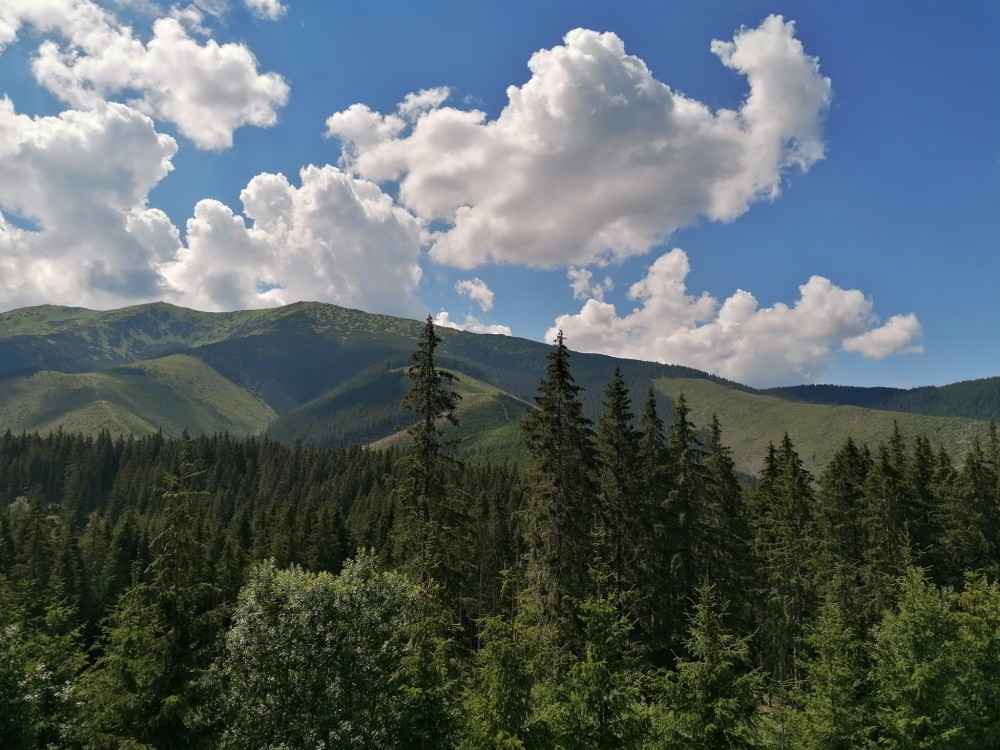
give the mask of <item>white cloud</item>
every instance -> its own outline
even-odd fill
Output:
[[[577,314],[559,316],[545,338],[550,341],[561,328],[572,349],[691,366],[751,385],[762,386],[818,381],[831,361],[831,349],[838,345],[873,358],[918,351],[921,328],[914,315],[896,316],[880,327],[871,302],[859,291],[839,288],[823,277],[813,276],[799,288],[800,298],[791,306],[781,303],[761,309],[753,295],[740,289],[722,303],[706,293],[696,297],[689,295],[685,284],[690,268],[685,252],[676,248],[655,261],[644,278],[630,287],[629,298],[639,303],[632,312],[619,316],[614,305],[590,298]]]
[[[0,47],[14,40],[24,24],[44,38],[31,65],[38,82],[63,101],[78,109],[92,109],[115,97],[124,97],[132,108],[173,124],[200,148],[219,149],[231,147],[234,129],[246,125],[269,127],[277,121],[277,109],[287,102],[290,87],[277,73],[259,73],[256,58],[245,45],[232,43],[220,44],[211,38],[201,43],[190,35],[202,31],[200,12],[192,7],[153,22],[151,39],[146,43],[92,0],[6,0],[0,12]]]
[[[245,0],[246,5],[251,12],[257,17],[268,20],[277,20],[283,16],[286,11],[286,9],[279,0]]]
[[[437,326],[476,333],[498,334],[502,335],[511,336],[512,332],[508,326],[497,324],[485,324],[470,314],[465,317],[464,321],[460,322],[451,320],[449,312],[442,311],[434,317],[433,322]]]
[[[177,143],[168,136],[157,133],[150,118],[121,104],[102,104],[89,111],[67,111],[56,117],[31,117],[17,114],[10,99],[0,99],[0,210],[8,216],[0,224],[0,303],[6,308],[51,301],[98,306],[127,301],[156,299],[161,293],[156,265],[170,258],[179,246],[178,233],[164,213],[146,206],[148,192],[171,171]]]
[[[868,358],[881,359],[896,353],[918,353],[923,351],[923,347],[915,344],[922,336],[922,327],[913,313],[906,315],[894,315],[881,327],[847,339],[843,343],[843,350],[857,352]]]
[[[430,252],[433,260],[465,269],[495,260],[542,267],[599,262],[644,253],[701,216],[726,222],[742,215],[753,201],[777,196],[787,168],[807,169],[824,154],[820,119],[831,98],[830,81],[820,75],[816,59],[805,54],[791,23],[772,15],[756,29],[742,30],[729,42],[714,42],[711,49],[725,65],[747,77],[750,92],[739,109],[715,111],[657,81],[641,59],[628,55],[617,35],[578,29],[566,34],[563,45],[535,53],[529,61],[530,81],[507,89],[508,103],[496,120],[488,120],[484,112],[443,106],[444,89],[419,95],[421,109],[405,102],[395,114],[382,115],[359,103],[329,117],[327,134],[342,140],[344,167],[373,181],[398,181],[400,201],[424,219],[442,221],[450,225],[434,237]]]
[[[421,309],[412,294],[422,275],[418,264],[422,234],[422,225],[371,182],[351,177],[333,166],[309,166],[300,171],[301,187],[295,187],[281,174],[256,175],[241,193],[245,216],[234,215],[229,208],[215,200],[200,201],[187,225],[187,245],[178,252],[177,258],[160,269],[181,303],[201,309],[235,309],[272,306],[303,300],[317,300],[397,314],[419,315]]]
[[[423,230],[419,221],[397,205],[373,183],[348,176],[335,167],[306,167],[301,174],[301,187],[294,187],[281,175],[258,174],[242,193],[243,217],[213,199],[200,201],[187,225],[186,244],[166,214],[147,205],[148,193],[170,172],[177,145],[172,137],[157,133],[151,118],[122,104],[104,104],[87,111],[70,110],[54,118],[18,115],[9,99],[0,99],[0,309],[54,302],[104,308],[163,298],[202,309],[230,309],[278,305],[305,298],[415,316],[424,309],[412,296],[421,276],[419,261]]]
[[[461,280],[455,284],[455,291],[462,295],[467,296],[478,303],[482,311],[486,312],[492,309],[494,300],[494,293],[484,281],[477,277],[471,279]]]
[[[612,290],[614,285],[612,279],[606,276],[600,283],[593,283],[593,273],[587,269],[570,266],[567,271],[567,278],[570,280],[574,298],[582,300],[592,298],[602,302],[606,292]]]

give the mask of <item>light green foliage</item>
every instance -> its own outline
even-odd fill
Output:
[[[811,657],[802,661],[808,688],[801,696],[802,710],[796,719],[801,750],[850,750],[865,747],[873,731],[871,688],[868,676],[868,654],[865,645],[851,629],[849,619],[840,603],[831,596],[821,606],[818,618],[806,640],[813,651]],[[832,590],[838,590],[841,586],[833,585]]]
[[[565,677],[552,691],[550,698],[556,698],[556,705],[550,708],[550,722],[556,737],[553,746],[570,750],[599,750],[605,748],[640,748],[648,730],[648,720],[641,703],[640,679],[630,639],[632,627],[625,613],[627,597],[616,589],[605,595],[590,598],[580,605],[585,642],[583,655],[572,659]]]
[[[963,594],[933,586],[918,569],[909,569],[902,580],[898,608],[886,614],[876,634],[874,671],[882,733],[881,746],[901,750],[967,750],[997,746],[1000,736],[996,712],[1000,695],[998,661],[1000,654],[1000,591],[995,584],[988,584],[980,579],[970,579]]]
[[[755,747],[754,730],[762,686],[761,674],[750,669],[748,639],[738,637],[727,631],[725,624],[725,604],[720,601],[714,588],[706,583],[698,589],[698,601],[691,620],[690,634],[686,644],[687,655],[678,661],[675,671],[664,679],[661,703],[655,707],[654,715],[656,739],[652,746],[666,750],[687,750],[692,747],[707,750],[751,749]]]
[[[213,677],[221,693],[222,747],[243,750],[277,747],[395,748],[401,746],[406,731],[407,695],[396,679],[407,653],[407,632],[420,616],[419,589],[399,574],[379,572],[373,554],[363,552],[345,565],[340,575],[312,574],[297,568],[278,570],[271,564],[258,565],[241,591],[231,627],[224,637],[224,652],[216,664]]]
[[[525,750],[546,748],[547,732],[535,715],[537,699],[535,685],[537,676],[535,667],[539,633],[522,622],[506,620],[498,616],[484,619],[481,623],[480,642],[462,697],[463,750]]]

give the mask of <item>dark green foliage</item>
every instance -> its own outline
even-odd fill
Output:
[[[755,617],[758,624],[757,647],[759,663],[780,682],[798,683],[798,663],[805,626],[813,613],[816,597],[810,567],[814,551],[813,528],[814,501],[811,475],[804,470],[790,438],[786,433],[778,449],[770,448],[764,470],[752,499],[751,520],[753,535],[753,551],[757,570],[756,610]]]
[[[868,408],[940,416],[961,416],[977,419],[1000,419],[1000,376],[940,386],[928,386],[909,389],[885,388],[867,388],[825,385],[807,385],[768,389],[766,393],[804,402],[831,404],[849,404]]]
[[[526,544],[527,584],[537,601],[537,611],[546,622],[555,623],[567,634],[576,630],[575,603],[586,599],[589,586],[588,566],[591,560],[590,532],[595,521],[597,489],[593,473],[596,462],[590,420],[584,417],[580,397],[581,386],[576,385],[569,367],[569,354],[560,331],[554,350],[548,355],[549,365],[535,400],[538,408],[527,416],[524,423],[525,438],[531,458],[521,530]]]
[[[648,507],[643,501],[643,490],[640,469],[639,435],[634,426],[634,416],[631,411],[631,399],[620,372],[617,368],[605,391],[604,412],[598,423],[596,434],[598,479],[597,525],[602,530],[603,540],[613,579],[617,585],[627,589],[639,585],[641,556],[650,547],[645,538],[651,527],[652,518],[643,513]]]
[[[406,441],[384,452],[358,448],[322,450],[230,435],[186,439],[0,433],[0,746],[21,748],[326,747],[470,748],[986,748],[1000,746],[1000,594],[996,582],[1000,536],[1000,438],[991,426],[958,461],[923,437],[904,442],[898,430],[880,446],[844,443],[814,485],[788,435],[769,451],[757,484],[741,487],[717,418],[698,429],[682,396],[667,434],[650,391],[636,426],[630,396],[635,374],[600,356],[574,358],[575,378],[560,336],[524,431],[533,466],[523,477],[501,464],[464,465],[451,458],[452,384],[472,402],[501,404],[486,385],[452,381],[447,373],[472,371],[467,339],[427,324],[411,370],[411,397],[416,423]],[[333,311],[304,305],[293,311],[230,318],[228,330],[248,332],[265,319],[290,332],[304,316],[335,331],[342,347],[363,346],[365,332],[343,335]],[[532,372],[517,341],[489,338],[493,374],[519,366],[518,388]],[[399,350],[417,329],[385,321]],[[603,395],[582,390],[611,376]]]

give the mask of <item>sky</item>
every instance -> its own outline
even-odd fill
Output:
[[[45,303],[106,309],[160,300],[201,310],[236,310],[311,300],[420,319],[431,313],[439,325],[551,341],[561,328],[571,349],[691,366],[754,386],[823,383],[909,387],[1000,375],[1000,55],[1000,3],[978,0],[948,5],[920,0],[850,3],[729,1],[361,2],[286,0],[0,0],[0,311]]]

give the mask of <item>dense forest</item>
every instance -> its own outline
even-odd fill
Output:
[[[589,421],[561,334],[523,426],[529,469],[456,461],[444,436],[459,403],[452,373],[435,366],[436,333],[429,319],[409,369],[410,388],[401,403],[417,419],[404,446],[381,451],[358,448],[311,450],[258,438],[11,434],[0,436],[0,748],[464,748],[1000,748],[1000,438],[992,426],[959,460],[921,437],[908,442],[899,435],[871,448],[847,440],[817,477],[805,470],[790,437],[777,436],[754,482],[737,477],[719,420],[695,426],[682,396],[662,415],[653,391],[633,396],[620,371],[609,372],[600,419]]]

